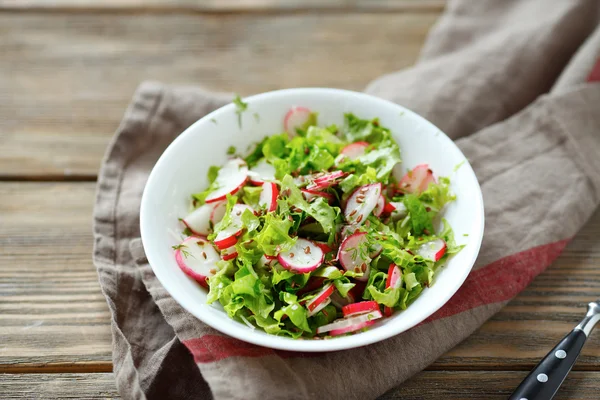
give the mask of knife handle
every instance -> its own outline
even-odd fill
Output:
[[[588,304],[588,313],[581,323],[559,342],[533,370],[523,381],[510,397],[509,400],[551,400],[574,365],[588,336],[596,323],[600,320],[600,304],[593,302]]]

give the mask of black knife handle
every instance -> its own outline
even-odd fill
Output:
[[[578,357],[587,338],[586,334],[580,329],[577,328],[572,331],[556,346],[546,356],[532,371],[523,381],[508,400],[551,400],[570,371]]]

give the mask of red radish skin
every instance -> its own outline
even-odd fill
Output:
[[[311,190],[320,190],[328,188],[337,185],[346,175],[346,173],[342,171],[333,171],[335,172],[328,173],[314,178],[312,183],[307,186],[306,189]]]
[[[400,268],[392,262],[389,267],[388,272],[388,276],[386,282],[386,288],[399,288],[402,284],[402,276]],[[389,318],[393,313],[393,308],[384,306],[384,315]]]
[[[205,199],[206,203],[211,203],[224,200],[228,194],[233,195],[243,187],[248,177],[248,168],[246,163],[242,159],[236,158],[228,161],[220,170],[215,181],[217,185],[218,189],[210,193]]]
[[[331,204],[335,201],[335,197],[333,194],[316,190],[305,189],[301,189],[304,198],[309,202],[310,202],[318,197],[322,197],[326,199],[329,204]]]
[[[365,327],[373,324],[375,320],[382,317],[382,313],[378,310],[376,311],[347,318],[345,318],[336,320],[329,324],[324,325],[317,328],[317,334],[325,333],[329,332],[329,335],[334,336],[356,331]]]
[[[367,282],[356,281],[354,287],[350,290],[348,294],[353,298],[351,299],[361,299],[363,296],[366,286]]]
[[[238,254],[237,250],[236,250],[235,246],[232,246],[221,250],[221,256],[223,260],[227,261],[236,258]]]
[[[405,174],[398,184],[399,190],[406,193],[414,193],[418,194],[426,190],[430,183],[435,183],[436,181],[432,171],[427,164],[420,164]]]
[[[322,242],[316,241],[314,243],[321,248],[322,251],[326,254],[334,250],[331,248],[326,242]]]
[[[278,260],[282,267],[296,273],[308,273],[318,268],[323,262],[324,258],[324,254],[320,247],[313,242],[306,239],[298,238],[295,244],[289,251],[280,253],[278,256]]]
[[[242,222],[241,217],[244,211],[247,209],[254,213],[254,210],[249,206],[241,204],[234,204],[232,211],[232,220],[230,225],[223,230],[218,233],[214,240],[214,244],[220,249],[224,249],[232,246],[237,243],[237,238],[242,232],[243,223]]]
[[[356,142],[346,146],[341,150],[340,154],[343,154],[346,158],[350,160],[354,160],[365,154],[366,149],[370,144],[367,142]]]
[[[319,312],[325,306],[321,306],[326,302],[329,303],[331,294],[333,293],[335,289],[334,285],[330,283],[323,288],[314,298],[310,300],[306,303],[306,307],[308,310],[308,315],[309,317]]]
[[[202,236],[206,236],[212,233],[210,218],[214,207],[209,204],[204,204],[182,219],[182,221],[186,227],[190,229],[195,235]]]
[[[373,210],[373,215],[377,217],[381,216],[384,210],[386,202],[385,203],[385,199],[382,194],[379,198],[375,207]]]
[[[350,304],[343,307],[342,310],[344,317],[350,317],[376,311],[379,311],[379,304],[375,301],[364,301],[356,303]]]
[[[441,259],[445,253],[447,248],[446,244],[443,240],[438,238],[428,242],[421,244],[417,250],[417,254],[421,256],[425,259],[432,261],[437,261]]]
[[[187,237],[181,244],[179,248],[175,250],[175,258],[178,265],[184,273],[194,279],[201,285],[208,289],[207,280],[209,277],[213,276],[217,269],[216,263],[220,258],[218,254],[212,246],[207,240],[197,237]]]
[[[300,107],[296,106],[291,108],[286,114],[284,118],[284,128],[291,138],[297,134],[296,129],[301,128],[309,121],[311,114],[311,110],[305,107]]]
[[[263,208],[268,212],[276,211],[277,207],[277,199],[279,194],[279,190],[276,183],[271,182],[267,182],[262,185],[262,189],[259,200],[259,206]]]
[[[253,167],[252,167],[248,173],[249,179],[252,184],[256,186],[260,186],[267,181],[275,181],[275,168],[269,163],[265,160],[261,160]]]
[[[367,237],[365,232],[358,232],[346,238],[340,246],[337,257],[342,265],[347,271],[362,272],[363,276],[354,278],[354,279],[360,281],[367,281],[369,277],[371,258],[366,253]],[[364,247],[364,251],[360,250]]]
[[[356,189],[348,199],[344,212],[347,223],[359,225],[364,223],[375,208],[380,198],[382,187],[381,183],[376,183],[374,184],[365,185]]]
[[[396,210],[396,206],[391,202],[387,203],[386,202],[383,212],[386,214],[390,214],[394,211]]]

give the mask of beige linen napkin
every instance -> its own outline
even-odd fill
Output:
[[[464,339],[522,290],[559,255],[568,241],[586,221],[600,201],[600,83],[600,63],[595,66],[600,54],[600,2],[593,0],[546,0],[480,1],[453,0],[431,34],[415,67],[379,78],[366,91],[402,104],[428,118],[454,139],[471,162],[482,187],[486,209],[486,232],[478,262],[460,290],[443,308],[418,327],[383,342],[353,350],[319,354],[288,353],[259,347],[224,336],[191,316],[168,295],[147,264],[139,236],[139,206],[143,189],[151,168],[167,145],[192,122],[229,101],[232,97],[208,93],[196,88],[171,87],[155,83],[141,84],[107,152],[99,177],[94,219],[94,260],[112,317],[114,370],[120,394],[126,399],[180,399],[195,398],[238,399],[370,399],[398,385]]]

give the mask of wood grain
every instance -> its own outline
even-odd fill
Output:
[[[444,8],[446,0],[104,0],[100,2],[96,0],[0,0],[0,9],[19,10],[102,10],[121,11],[125,10],[166,11],[227,12],[278,12],[326,10],[363,11],[416,11],[425,12],[429,11],[438,12]]]
[[[100,290],[95,270],[91,262],[92,239],[91,212],[95,187],[93,183],[66,184],[57,183],[1,183],[0,188],[0,341],[0,371],[17,371],[28,372],[35,368],[51,371],[65,371],[79,368],[83,371],[96,370],[111,371],[111,338],[108,308]]]
[[[505,400],[526,375],[526,372],[503,371],[494,372],[486,371],[469,372],[425,371],[418,374],[399,387],[390,391],[378,399],[381,400],[420,400],[437,398],[447,400],[483,399],[488,400]],[[8,374],[0,375],[0,391],[5,399],[84,399],[119,398],[112,375],[108,373],[96,373],[94,374]],[[600,378],[600,372],[591,372],[571,372],[554,400],[598,399],[597,383]]]
[[[75,372],[79,369],[110,371],[110,332],[108,311],[96,280],[96,274],[91,261],[92,242],[91,215],[95,187],[93,183],[33,183],[3,182],[0,186],[0,303],[0,372],[65,371]],[[584,312],[583,305],[596,298],[600,292],[600,250],[596,245],[600,230],[600,210],[570,244],[562,256],[527,289],[463,343],[439,359],[429,370],[453,369],[484,370],[528,370],[574,326]],[[597,361],[600,356],[600,334],[591,336],[575,369],[580,370],[600,370]]]
[[[0,149],[0,178],[9,179],[45,176],[94,178],[108,142],[113,134],[135,89],[141,81],[150,79],[169,83],[202,85],[210,89],[248,94],[296,86],[323,86],[361,90],[372,79],[384,73],[394,71],[414,63],[427,32],[437,18],[437,13],[333,14],[286,14],[275,17],[255,14],[197,15],[134,15],[79,13],[24,13],[0,12]]]

